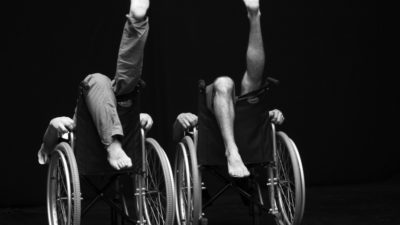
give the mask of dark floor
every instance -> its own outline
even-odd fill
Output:
[[[302,225],[400,225],[400,181],[396,179],[388,182],[358,185],[307,187],[307,195],[306,208]],[[206,212],[210,225],[242,225],[251,224],[251,220],[249,216],[247,208],[242,204],[240,198],[232,192],[227,192],[229,193],[208,208]],[[46,214],[44,205],[39,207],[19,208],[6,208],[0,209],[0,225],[46,225],[47,221]],[[82,225],[109,225],[109,214],[106,208],[100,205],[83,219]],[[265,224],[273,224],[269,215],[265,217]]]

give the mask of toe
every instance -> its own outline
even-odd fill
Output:
[[[124,168],[125,166],[123,161],[121,159],[118,163],[118,164],[120,168]]]
[[[229,173],[231,177],[237,178],[241,177],[240,172],[238,171],[232,171]]]
[[[243,176],[246,177],[250,175],[250,173],[246,167],[243,173]]]
[[[129,158],[128,157],[126,164],[128,167],[132,167],[132,160]]]
[[[124,160],[120,163],[122,163],[124,168],[127,168],[128,166],[128,164],[126,160]]]

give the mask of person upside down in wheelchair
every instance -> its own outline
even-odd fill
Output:
[[[146,13],[149,7],[149,0],[131,0],[129,14],[128,14],[120,44],[118,56],[116,73],[112,81],[106,76],[98,73],[89,75],[80,83],[87,87],[85,97],[86,106],[92,118],[102,143],[107,151],[107,158],[109,163],[114,169],[118,170],[132,167],[132,159],[125,152],[122,147],[121,140],[124,136],[120,118],[118,117],[117,108],[116,96],[128,94],[134,90],[140,79],[142,71],[144,49],[148,34],[149,27],[148,20]],[[45,132],[41,146],[38,152],[38,160],[40,164],[44,164],[48,163],[48,155],[54,148],[58,142],[58,138],[63,134],[73,130],[76,125],[76,111],[73,119],[64,116],[53,118],[50,122]],[[140,123],[146,132],[152,127],[153,122],[152,118],[147,113],[140,113]],[[124,104],[131,104],[127,100]]]
[[[225,155],[227,160],[228,172],[230,176],[239,178],[249,176],[250,172],[244,164],[241,157],[237,146],[234,139],[234,125],[235,113],[234,109],[235,99],[235,85],[233,80],[229,77],[225,76],[221,76],[216,78],[213,83],[206,87],[207,108],[214,114],[221,132],[222,137],[225,148]],[[260,18],[261,14],[259,8],[259,0],[243,0],[247,10],[250,27],[248,44],[246,56],[246,62],[247,68],[241,80],[241,89],[240,96],[256,90],[260,88],[263,83],[264,79],[263,75],[265,62],[265,56],[260,23]],[[173,126],[173,137],[177,142],[181,137],[186,129],[196,126],[198,121],[198,117],[191,113],[182,113],[177,116]],[[268,112],[272,123],[279,124],[284,122],[284,117],[281,111],[275,109]]]

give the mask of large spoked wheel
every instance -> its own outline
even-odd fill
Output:
[[[198,225],[201,214],[201,190],[200,179],[197,161],[197,157],[195,147],[191,138],[186,135],[178,145],[176,154],[174,168],[175,166],[175,178],[177,194],[178,208],[178,212],[181,225]]]
[[[167,157],[160,145],[152,138],[147,138],[145,143],[146,147],[145,154],[145,167],[144,182],[143,186],[144,190],[143,200],[143,211],[146,224],[151,225],[172,225],[174,220],[174,192],[173,183],[170,165]]]
[[[277,224],[282,225],[298,225],[301,223],[304,211],[305,203],[305,182],[301,160],[297,148],[292,140],[283,132],[280,131],[276,133],[276,160],[275,165],[269,167],[270,181],[271,211],[277,210],[274,214]]]
[[[75,158],[72,148],[66,142],[62,142],[56,146],[50,157],[50,162],[48,170],[47,183],[47,209],[49,224],[52,225],[80,225],[81,209],[80,187],[79,176]]]

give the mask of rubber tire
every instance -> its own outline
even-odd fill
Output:
[[[202,216],[202,194],[201,179],[197,158],[197,152],[192,138],[188,136],[185,136],[181,141],[185,146],[187,151],[190,165],[190,172],[192,180],[192,186],[193,190],[192,194],[193,204],[193,220],[192,225],[198,225],[200,220]]]
[[[55,148],[50,156],[50,161],[48,170],[47,181],[47,209],[48,215],[49,225],[59,225],[58,220],[54,218],[57,213],[54,214],[54,210],[56,193],[57,182],[54,180],[54,176],[57,172],[58,168],[58,164],[61,163],[61,166],[69,171],[71,187],[72,189],[70,194],[72,202],[72,211],[70,221],[72,220],[71,225],[80,225],[81,219],[81,200],[80,183],[78,169],[73,151],[69,144],[65,142],[60,142]],[[63,157],[65,159],[65,163],[61,162]]]
[[[154,153],[160,163],[162,175],[161,179],[163,179],[166,196],[165,197],[165,215],[162,216],[165,218],[159,218],[159,222],[153,218],[149,215],[149,210],[151,207],[148,201],[147,202],[148,196],[149,187],[146,187],[146,193],[144,197],[145,200],[143,206],[146,220],[148,225],[173,225],[174,219],[174,209],[175,205],[173,181],[169,162],[167,157],[163,150],[156,140],[152,138],[146,138],[146,161],[146,165],[148,164],[147,160],[149,155]],[[150,174],[149,167],[146,166],[146,175]],[[150,176],[146,176],[145,184],[149,183],[147,179]],[[162,224],[161,221],[165,221]]]
[[[278,208],[279,214],[277,214],[275,219],[277,224],[292,225],[298,225],[301,223],[304,212],[305,204],[305,182],[303,169],[299,153],[296,146],[292,140],[283,132],[279,131],[276,136],[277,144],[277,155],[283,155],[279,151],[286,150],[287,155],[290,159],[291,163],[290,163],[293,176],[294,190],[291,192],[294,193],[294,206],[292,206],[294,213],[292,213],[292,216],[289,216],[286,209],[291,206],[284,205],[286,204],[282,199],[281,191],[279,191],[279,185],[275,187],[275,193],[274,197],[276,204]],[[280,162],[276,162],[277,167],[280,167]],[[273,173],[275,177],[277,175],[276,169]],[[278,178],[278,184],[282,179]],[[278,148],[283,145],[282,149]]]

